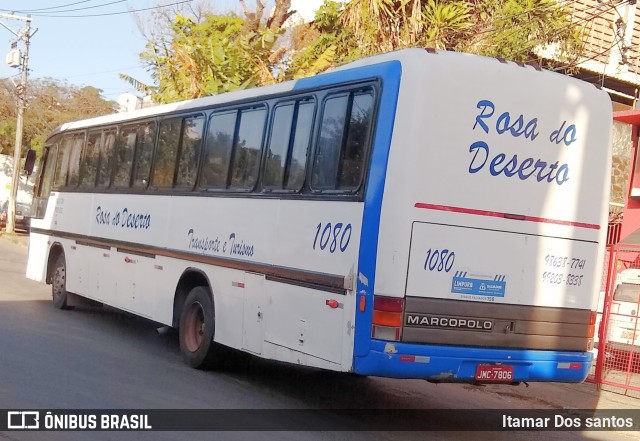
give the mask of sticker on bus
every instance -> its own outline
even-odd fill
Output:
[[[484,278],[484,276],[472,275],[475,277],[467,277],[467,272],[457,272],[453,278],[451,292],[457,294],[467,294],[504,297],[506,288],[506,281],[503,279],[507,276],[497,275],[492,279],[490,278],[492,277]]]

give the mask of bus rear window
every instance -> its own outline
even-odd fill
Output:
[[[627,283],[623,283],[618,285],[614,293],[613,301],[636,303],[640,303],[640,285],[636,284]]]

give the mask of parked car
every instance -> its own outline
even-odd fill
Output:
[[[599,313],[596,323],[597,337],[605,339],[605,354],[609,367],[619,370],[625,371],[630,367],[632,372],[640,372],[640,268],[630,268],[617,273],[615,289],[610,307],[610,314],[607,329],[600,330],[602,316]],[[601,292],[598,311],[603,311],[606,292]],[[600,344],[596,342],[596,347]]]
[[[30,205],[25,203],[20,202],[16,202],[15,225],[16,230],[24,231],[28,231],[30,226]],[[2,205],[0,212],[0,228],[6,228],[8,212],[8,201],[5,201]]]

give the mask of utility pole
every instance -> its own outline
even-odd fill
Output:
[[[26,22],[26,27],[23,31],[16,32],[1,22],[0,24],[14,34],[20,40],[24,42],[24,55],[22,56],[21,65],[22,69],[20,83],[16,88],[18,97],[17,110],[16,135],[13,159],[13,170],[11,190],[8,207],[6,231],[12,234],[15,230],[15,223],[16,201],[20,179],[22,142],[24,122],[24,112],[26,105],[26,95],[27,85],[29,49],[30,39],[33,35],[30,28],[31,20],[31,16],[19,16],[11,14],[0,14],[0,18],[21,20]]]

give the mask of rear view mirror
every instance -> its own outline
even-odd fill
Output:
[[[30,176],[32,173],[35,165],[36,159],[36,154],[35,150],[29,149],[27,152],[25,160],[24,170],[27,176]]]

